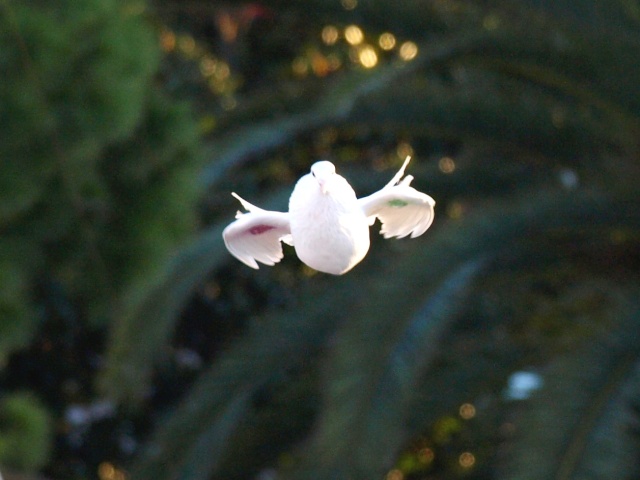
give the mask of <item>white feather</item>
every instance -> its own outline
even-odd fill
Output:
[[[259,269],[257,261],[267,265],[273,265],[281,260],[283,256],[281,241],[286,241],[290,236],[289,217],[288,213],[269,211],[261,209],[251,204],[236,194],[232,193],[250,213],[237,212],[236,220],[224,229],[223,238],[227,249],[238,259],[252,268]]]
[[[413,176],[402,177],[410,159],[408,156],[402,167],[388,184],[378,192],[358,200],[347,180],[335,173],[335,166],[327,161],[315,162],[310,173],[305,175],[298,181],[290,198],[288,213],[268,211],[255,206],[233,193],[248,213],[237,212],[237,219],[224,230],[223,235],[226,246],[235,257],[252,268],[258,268],[257,262],[272,266],[283,258],[281,242],[292,244],[300,260],[316,270],[337,275],[345,274],[365,257],[370,245],[369,227],[378,217],[382,224],[381,233],[385,238],[396,237],[401,238],[409,235],[413,238],[423,234],[430,226],[434,217],[434,199],[410,186]]]

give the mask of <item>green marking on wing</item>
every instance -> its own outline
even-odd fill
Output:
[[[394,199],[390,201],[389,200],[388,205],[391,207],[403,207],[407,205],[409,203],[402,200],[396,199]]]

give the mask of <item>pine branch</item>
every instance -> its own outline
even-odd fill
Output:
[[[477,48],[480,41],[487,35],[483,32],[472,32],[464,36],[421,45],[421,55],[409,64],[391,64],[378,68],[373,72],[353,71],[331,83],[316,104],[305,110],[280,119],[265,121],[239,129],[213,142],[210,149],[211,163],[203,172],[202,179],[205,185],[209,187],[220,181],[229,169],[239,167],[258,154],[263,154],[292,140],[300,134],[331,124],[339,123],[347,119],[360,100],[376,92],[389,88],[395,88],[395,82],[430,64],[441,62]]]
[[[482,214],[467,218],[465,222],[443,229],[432,236],[428,250],[418,252],[415,245],[408,245],[406,255],[393,261],[394,282],[373,283],[368,287],[367,298],[357,302],[345,314],[349,321],[337,332],[326,375],[324,402],[316,433],[300,467],[293,478],[337,478],[341,476],[365,478],[380,474],[392,465],[386,452],[392,455],[406,438],[399,432],[375,431],[375,439],[369,425],[380,415],[384,415],[380,425],[389,427],[384,418],[400,422],[407,416],[402,410],[416,392],[394,389],[392,384],[380,380],[385,371],[392,371],[394,339],[398,338],[398,325],[405,325],[426,293],[435,291],[436,285],[445,278],[453,265],[462,265],[480,255],[502,250],[519,241],[561,225],[565,228],[591,228],[596,218],[608,220],[600,214],[610,209],[594,198],[546,195],[542,198],[522,198],[508,205],[501,202],[482,209]],[[386,404],[385,414],[376,408],[376,399],[391,395],[396,401]],[[410,376],[419,375],[422,369],[414,365],[408,371]],[[413,377],[407,380],[407,386],[418,380]],[[590,211],[594,216],[584,216],[581,212]],[[438,348],[436,343],[428,348]]]
[[[370,322],[369,328],[354,335],[345,332],[337,338],[334,362],[342,362],[328,373],[329,382],[326,387],[331,397],[324,406],[325,417],[321,419],[318,433],[304,460],[292,477],[306,478],[323,471],[327,477],[344,478],[354,475],[358,478],[374,478],[381,474],[380,465],[393,463],[398,448],[405,439],[404,421],[407,417],[418,380],[439,353],[438,345],[450,330],[464,306],[470,284],[482,270],[486,262],[477,260],[465,263],[439,286],[422,306],[409,318],[379,316],[386,325],[379,325],[372,311],[358,313],[358,318],[363,318]],[[362,342],[382,343],[372,339],[372,334],[379,337],[392,336],[392,341],[385,352],[363,348]],[[357,397],[361,402],[355,410],[353,401],[344,401],[354,392],[350,389],[357,384],[367,387]],[[365,385],[357,377],[369,375],[375,377],[370,385]],[[350,443],[352,454],[347,462],[341,447],[350,448],[345,443]],[[347,326],[361,326],[360,322],[352,321]],[[371,352],[375,357],[382,358],[382,362],[370,357]],[[381,331],[378,327],[386,328],[386,332]]]
[[[188,462],[199,449],[200,441],[208,436],[222,438],[233,429],[225,422],[219,422],[220,415],[245,396],[256,392],[282,371],[297,363],[312,350],[324,345],[329,335],[340,325],[334,340],[325,385],[326,396],[313,451],[323,452],[322,465],[354,468],[367,462],[372,471],[380,472],[389,462],[389,458],[372,458],[362,451],[355,453],[353,440],[366,439],[366,423],[375,416],[368,401],[386,390],[389,385],[380,382],[380,375],[387,370],[393,380],[397,371],[388,361],[402,358],[402,348],[389,357],[403,329],[398,326],[410,323],[427,293],[434,291],[449,274],[452,265],[462,265],[485,252],[491,252],[538,232],[554,228],[590,228],[599,223],[637,225],[640,220],[624,201],[611,203],[605,199],[591,194],[573,195],[545,192],[537,196],[524,195],[516,201],[496,201],[462,222],[450,224],[432,235],[427,249],[418,241],[404,243],[402,253],[397,252],[393,262],[375,260],[385,252],[371,252],[369,268],[356,269],[347,276],[335,278],[321,277],[305,284],[294,307],[256,319],[253,328],[219,359],[211,371],[203,375],[184,402],[154,435],[149,448],[133,468],[136,478],[168,478],[167,464],[176,466],[173,473],[184,472]],[[411,391],[403,390],[399,401],[389,407],[399,409],[411,401]],[[391,453],[399,447],[401,435],[390,439],[386,446]],[[405,414],[391,411],[386,420],[401,418]],[[412,367],[413,377],[423,370],[419,364]],[[407,378],[405,385],[410,385],[416,378]],[[387,282],[392,270],[395,282]]]
[[[352,293],[362,280],[363,271],[352,276],[339,277],[328,290],[328,282],[317,281],[309,282],[298,296],[295,307],[281,313],[275,312],[256,319],[250,331],[225,353],[209,372],[204,373],[183,403],[160,426],[146,450],[132,468],[132,477],[139,478],[170,479],[191,469],[203,467],[189,463],[197,458],[200,448],[208,448],[200,443],[208,438],[221,439],[238,427],[240,416],[220,417],[219,412],[231,411],[241,413],[232,406],[249,398],[276,376],[298,363],[326,342],[327,337],[341,318],[335,313],[347,308],[352,299]],[[206,462],[207,468],[216,469],[229,446],[228,442],[217,451],[218,456]],[[174,470],[168,471],[166,465],[172,465]]]
[[[636,137],[620,122],[598,120],[585,112],[584,106],[565,102],[537,87],[523,87],[520,82],[511,78],[495,78],[486,74],[477,73],[464,83],[464,87],[446,85],[439,81],[417,77],[406,79],[406,89],[386,90],[373,95],[361,103],[350,117],[349,122],[366,124],[368,128],[400,135],[407,131],[428,137],[489,144],[515,152],[545,154],[555,159],[559,156],[574,159],[577,151],[594,151],[600,148],[612,148],[634,144]],[[560,120],[553,120],[559,114]]]

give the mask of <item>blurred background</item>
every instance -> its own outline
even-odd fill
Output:
[[[640,3],[636,0],[292,0],[220,2],[213,0],[1,0],[0,9],[0,469],[5,479],[446,480],[638,479],[640,474],[640,297],[638,293],[640,258]],[[282,263],[252,271],[225,250],[220,234],[239,208],[231,191],[264,208],[284,210],[295,181],[318,159],[330,159],[363,197],[388,183],[408,154],[415,187],[436,199],[436,220],[420,238],[383,241],[374,225],[370,254],[342,278],[317,273],[301,264],[287,245]]]

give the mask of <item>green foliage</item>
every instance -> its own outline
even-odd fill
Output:
[[[322,381],[323,402],[312,441],[292,474],[292,478],[368,478],[381,474],[389,468],[408,431],[403,421],[413,414],[413,399],[422,392],[417,386],[424,371],[437,364],[438,352],[429,360],[431,347],[446,337],[458,317],[455,312],[466,304],[463,296],[469,289],[468,283],[484,262],[463,263],[478,251],[497,252],[523,241],[539,228],[541,233],[561,226],[577,230],[594,227],[592,214],[609,224],[632,218],[622,202],[610,204],[604,199],[590,196],[555,195],[546,192],[534,198],[536,207],[532,209],[528,195],[507,207],[503,201],[488,207],[462,224],[451,224],[434,235],[428,253],[415,244],[395,253],[394,262],[387,267],[371,268],[366,272],[353,271],[350,276],[330,281],[334,288],[327,288],[327,282],[312,282],[297,292],[296,308],[286,312],[275,312],[255,321],[254,327],[227,352],[200,381],[186,400],[165,422],[132,472],[139,478],[166,478],[194,471],[192,461],[208,439],[217,439],[208,446],[217,454],[200,475],[187,478],[206,478],[208,471],[218,469],[243,417],[251,415],[246,395],[255,395],[277,376],[294,367],[333,331],[330,354]],[[360,284],[368,285],[366,293],[355,298],[351,293]],[[433,291],[433,300],[420,308],[419,302],[424,302],[425,291]],[[463,267],[447,279],[449,266],[461,263]],[[606,219],[598,214],[610,210],[619,213]],[[286,404],[278,414],[283,418],[292,405]],[[382,255],[371,252],[373,264]],[[167,462],[175,466],[175,470],[166,470]],[[633,224],[637,226],[640,219],[634,216]],[[236,414],[235,427],[229,425]],[[388,281],[394,271],[394,283]],[[431,384],[419,388],[431,389]]]
[[[0,402],[0,465],[23,471],[35,471],[43,467],[49,459],[53,441],[53,430],[52,420],[49,413],[42,403],[28,393],[14,393],[4,397]]]
[[[353,321],[338,333],[337,343],[328,368],[328,377],[332,381],[325,386],[323,415],[319,419],[315,438],[293,478],[310,478],[310,472],[317,478],[377,477],[384,473],[384,468],[392,465],[405,434],[404,420],[409,412],[415,389],[421,376],[435,358],[430,347],[446,336],[464,303],[464,295],[470,284],[482,269],[483,261],[465,263],[441,284],[419,309],[406,321],[399,319],[404,329],[395,328],[386,330],[390,325],[380,325]],[[364,308],[385,308],[373,299]],[[398,298],[396,290],[376,298]],[[372,348],[361,348],[360,343],[378,344]],[[392,308],[399,311],[402,307],[395,301]],[[380,285],[385,291],[388,285]],[[359,317],[371,319],[370,315]]]
[[[2,2],[0,21],[0,39],[6,47],[0,57],[0,68],[4,73],[0,91],[0,154],[3,164],[0,180],[0,227],[3,245],[0,262],[0,281],[3,334],[0,356],[27,340],[35,320],[31,290],[35,281],[43,277],[54,278],[66,286],[69,296],[86,307],[94,320],[102,323],[116,311],[123,312],[143,294],[153,276],[194,226],[194,205],[199,193],[195,172],[199,162],[198,131],[187,108],[167,99],[152,83],[160,60],[156,37],[143,16],[144,6],[113,0],[84,0],[59,2]]]

